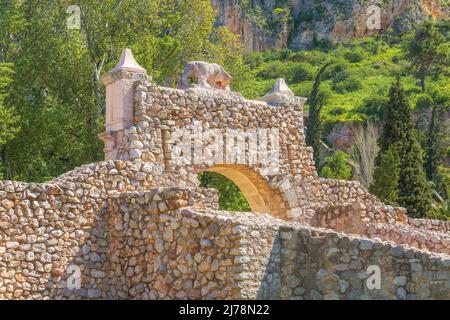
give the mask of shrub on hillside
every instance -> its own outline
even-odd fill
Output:
[[[357,76],[351,75],[352,76],[347,76],[342,80],[338,79],[334,79],[332,87],[334,91],[342,94],[343,93],[353,92],[361,89],[362,85],[360,80]]]
[[[330,67],[326,69],[322,76],[323,81],[324,80],[329,80],[338,77],[342,78],[349,73],[347,71],[349,65],[347,61],[343,59],[337,59]]]
[[[305,63],[294,63],[289,69],[289,74],[288,81],[292,83],[295,83],[309,80],[313,80],[315,72],[314,68],[309,64]]]
[[[383,118],[384,111],[388,102],[388,100],[384,96],[375,95],[364,98],[361,105],[355,108],[354,112],[358,114],[365,115],[369,119],[377,121],[381,121]]]
[[[267,64],[261,72],[259,72],[258,76],[259,76],[266,79],[271,79],[280,78],[278,77],[286,78],[287,70],[288,69],[281,61],[277,60],[271,62]]]
[[[344,152],[338,149],[331,157],[326,157],[325,160],[324,166],[322,167],[320,176],[324,178],[335,179],[339,179],[350,180],[353,176],[352,172],[352,168],[349,162],[350,156]]]
[[[263,55],[259,52],[250,52],[245,55],[244,60],[245,64],[249,65],[251,68],[255,68],[261,65],[264,61]]]
[[[365,54],[363,50],[361,49],[355,48],[351,48],[353,49],[349,49],[344,52],[344,58],[350,62],[353,63],[357,63],[365,59]]]

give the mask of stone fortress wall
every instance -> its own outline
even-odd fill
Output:
[[[132,57],[130,50],[125,50],[118,66],[104,77],[107,95],[106,132],[99,137],[105,142],[106,161],[83,166],[43,184],[0,181],[0,299],[337,299],[450,299],[450,223],[407,218],[404,209],[384,205],[357,182],[322,179],[317,176],[311,150],[304,142],[303,113],[304,98],[294,97],[282,80],[278,81],[272,92],[258,101],[248,101],[236,93],[196,86],[183,90],[156,86]],[[278,129],[278,147],[269,143],[269,153],[279,149],[279,169],[276,173],[266,163],[208,163],[204,157],[199,161],[180,163],[173,153],[178,144],[172,133],[199,126],[204,130],[215,129],[223,135],[227,129],[243,130]],[[219,211],[217,190],[199,188],[197,174],[203,171],[213,171],[225,175],[238,185],[250,203],[253,212],[241,213]],[[370,275],[368,268],[375,265],[381,270],[381,289],[369,289],[366,282]],[[70,287],[79,271],[80,287]],[[211,142],[203,140],[199,142],[205,150]]]

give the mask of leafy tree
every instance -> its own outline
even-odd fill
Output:
[[[344,152],[338,149],[331,157],[326,157],[323,166],[321,170],[321,177],[333,179],[337,179],[350,180],[352,177],[352,167],[349,163],[350,156]]]
[[[249,205],[243,194],[237,186],[233,182],[222,175],[214,172],[204,172],[199,175],[200,181],[200,186],[206,188],[213,188],[219,190],[219,205],[221,210],[236,211],[249,211],[251,210]]]
[[[13,72],[11,68],[13,64],[0,63],[0,179],[11,179],[10,168],[7,164],[8,163],[7,158],[6,144],[12,139],[14,138],[15,134],[19,131],[19,127],[17,126],[18,118],[14,113],[12,109],[4,105],[4,100],[7,94],[7,89],[11,81],[11,76]]]
[[[398,153],[400,161],[400,166],[398,186],[398,201],[399,205],[404,206],[410,215],[416,217],[422,217],[428,213],[431,203],[431,193],[430,186],[426,179],[423,167],[422,150],[418,140],[412,117],[412,113],[407,101],[404,91],[398,78],[397,82],[392,85],[389,95],[389,103],[384,116],[383,131],[379,142],[381,154],[384,154],[390,147],[394,146]],[[381,164],[381,155],[378,159],[378,164]]]
[[[389,204],[393,205],[397,204],[398,200],[398,186],[400,171],[400,160],[398,152],[394,144],[383,153],[380,157],[380,165],[375,168],[374,173],[374,180],[372,185],[370,186],[369,191],[374,194],[382,201]]]
[[[425,82],[427,77],[433,74],[447,63],[449,62],[449,52],[450,48],[446,45],[444,36],[432,21],[426,20],[420,24],[417,28],[406,37],[403,43],[403,47],[405,51],[405,55],[420,82],[421,89],[424,93],[426,88]]]
[[[122,1],[106,0],[81,0],[76,2],[81,11],[81,30],[71,30],[67,28],[67,8],[74,3],[68,0],[44,0],[38,2],[12,1],[21,4],[14,7],[24,29],[16,36],[10,34],[15,30],[9,14],[0,13],[0,26],[8,25],[8,37],[14,40],[8,47],[8,57],[14,57],[14,73],[9,96],[5,98],[4,104],[19,113],[21,131],[5,145],[7,166],[11,169],[11,179],[30,181],[44,181],[84,163],[99,161],[103,157],[101,141],[96,137],[103,129],[105,105],[104,89],[100,82],[100,75],[112,69],[117,62],[123,47],[131,47],[139,63],[146,68],[156,82],[165,85],[173,85],[184,64],[189,61],[205,59],[235,65],[233,72],[240,69],[236,66],[240,61],[240,51],[235,48],[236,40],[225,30],[214,30],[214,12],[209,0],[126,0]],[[10,1],[2,1],[0,5],[9,7]],[[5,44],[0,40],[0,50],[4,50]]]
[[[320,113],[323,106],[324,106],[325,102],[324,96],[320,94],[321,77],[326,70],[331,64],[331,62],[322,66],[316,76],[313,86],[313,88],[308,99],[309,111],[309,116],[306,122],[306,143],[313,148],[314,156],[315,163],[317,168],[319,167],[321,152],[321,145],[322,133]]]
[[[0,0],[0,63],[13,62],[15,55],[19,52],[21,39],[25,36],[25,32],[27,27],[26,16],[26,6],[25,1],[19,0]]]

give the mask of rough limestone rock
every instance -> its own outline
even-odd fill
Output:
[[[407,30],[416,22],[431,16],[435,19],[449,18],[449,7],[445,5],[445,1],[435,0],[391,0],[383,1],[379,0],[369,1],[354,0],[322,1],[288,0],[289,1],[267,0],[242,1],[238,0],[211,0],[217,16],[216,24],[225,26],[232,32],[240,35],[241,40],[246,48],[253,51],[262,51],[280,48],[287,48],[295,50],[311,48],[315,44],[328,41],[341,42],[357,37],[364,37],[383,32],[392,27],[395,33]],[[380,22],[379,29],[371,27],[369,21],[375,12],[371,8],[375,3],[380,9]]]

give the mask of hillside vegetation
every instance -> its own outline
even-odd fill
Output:
[[[388,33],[371,38],[359,39],[335,46],[318,47],[314,49],[295,52],[286,49],[274,51],[247,53],[244,60],[247,74],[235,84],[235,89],[248,98],[257,98],[269,91],[277,77],[284,78],[296,95],[311,98],[313,85],[320,69],[327,65],[318,80],[320,89],[315,101],[320,101],[319,110],[313,113],[319,117],[309,123],[319,126],[319,139],[314,146],[316,166],[321,177],[341,179],[358,179],[385,203],[404,206],[415,216],[425,216],[449,220],[449,169],[443,165],[445,158],[449,158],[449,143],[450,81],[450,22],[445,20],[437,23],[425,21],[408,33],[398,36]],[[333,145],[326,147],[328,133],[339,124],[359,128],[351,147],[345,150],[335,150]],[[306,104],[304,116],[308,117],[310,105]],[[318,129],[309,127],[306,131],[308,141],[308,131]],[[309,142],[313,147],[314,137]]]
[[[382,118],[382,108],[386,104],[388,90],[398,75],[400,77],[411,105],[415,107],[418,101],[425,94],[421,90],[419,81],[414,75],[405,56],[400,37],[379,36],[371,38],[360,39],[325,50],[318,49],[306,51],[295,52],[288,50],[271,51],[262,53],[258,52],[248,53],[245,58],[245,62],[248,67],[249,74],[244,83],[237,83],[235,88],[247,98],[256,98],[262,96],[270,90],[276,78],[283,77],[296,95],[308,97],[311,91],[315,75],[321,66],[327,61],[335,62],[334,66],[328,70],[324,76],[321,89],[326,98],[326,103],[322,112],[322,117],[326,133],[338,122],[359,121]],[[450,66],[448,65],[438,73],[427,79],[429,92],[435,91],[450,92]],[[448,34],[449,22],[440,25],[441,30],[448,36],[442,46],[450,46]]]

